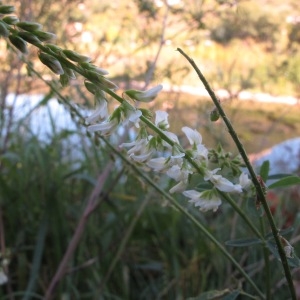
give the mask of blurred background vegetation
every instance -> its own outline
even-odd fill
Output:
[[[32,128],[31,119],[56,96],[51,86],[78,108],[93,108],[93,101],[82,87],[82,78],[75,79],[69,87],[61,88],[57,80],[37,58],[37,51],[31,46],[29,56],[21,59],[1,38],[0,45],[1,148],[0,153],[0,216],[1,252],[11,260],[8,267],[9,283],[1,287],[1,299],[42,299],[45,292],[64,254],[99,175],[110,159],[116,164],[105,185],[102,202],[89,218],[79,244],[69,264],[67,273],[58,286],[55,299],[186,299],[212,289],[235,288],[239,286],[251,293],[251,288],[241,280],[240,276],[211,243],[205,240],[192,224],[171,207],[138,176],[115,157],[104,142],[96,143],[89,139],[76,116],[70,111],[75,127],[61,129],[51,112],[46,110],[46,115],[51,121],[50,134],[42,137]],[[16,6],[19,19],[42,23],[44,30],[57,34],[57,45],[92,57],[94,64],[109,70],[111,79],[122,88],[142,88],[161,83],[166,87],[165,91],[151,106],[151,110],[163,109],[169,112],[172,131],[179,134],[183,125],[196,128],[203,134],[204,142],[210,148],[220,143],[229,151],[236,153],[222,123],[209,123],[209,114],[214,105],[205,97],[180,91],[181,86],[203,89],[197,77],[175,48],[180,47],[192,56],[214,88],[226,91],[225,107],[249,153],[258,152],[288,138],[300,136],[299,104],[293,105],[241,100],[238,96],[242,91],[300,98],[300,13],[297,0],[282,1],[274,0],[263,1],[183,0],[179,1],[129,0],[84,0],[40,1],[23,0],[4,2]],[[203,214],[192,208],[192,212],[222,242],[234,238],[250,235],[228,206],[224,204],[219,212]],[[261,248],[250,249],[232,249],[233,253],[262,289],[265,289]],[[26,114],[15,115],[15,103],[7,101],[9,95],[43,95],[37,105]],[[277,262],[272,261],[273,291],[280,299],[286,299],[287,294],[282,282],[282,274]],[[298,211],[293,207],[292,224],[295,229],[291,238],[297,240],[299,223]],[[162,187],[169,188],[167,179],[153,177]],[[287,216],[278,213],[278,224],[284,228]],[[27,66],[26,61],[43,76],[38,76]],[[179,194],[178,201],[190,208]]]

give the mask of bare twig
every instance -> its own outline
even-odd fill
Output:
[[[52,299],[55,289],[57,285],[61,279],[65,274],[67,270],[67,265],[71,258],[79,243],[83,233],[86,224],[90,215],[96,208],[99,205],[100,201],[103,197],[100,200],[99,197],[100,193],[102,192],[103,186],[112,168],[113,164],[112,162],[109,162],[105,169],[99,177],[95,186],[89,198],[85,209],[80,219],[76,229],[71,240],[62,260],[61,261],[59,266],[46,292],[44,300],[48,300]]]

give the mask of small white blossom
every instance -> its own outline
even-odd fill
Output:
[[[210,171],[207,170],[204,177],[204,180],[209,181],[214,184],[214,185],[219,191],[226,192],[235,192],[242,193],[242,189],[241,185],[237,184],[238,185],[233,184],[232,182],[220,175],[214,174],[221,168],[217,168],[216,170]]]
[[[131,148],[127,151],[127,153],[130,157],[131,158],[136,161],[142,163],[146,162],[151,159],[151,158],[154,153],[154,149],[152,149],[149,145],[149,141],[151,140],[152,136],[148,136],[148,138],[138,139],[136,141],[128,143],[124,143],[119,147],[127,147]]]
[[[186,181],[184,180],[185,181],[180,181],[168,191],[172,194],[177,192],[181,192],[185,190],[187,186],[187,179]]]
[[[108,111],[107,104],[106,100],[104,100],[100,102],[97,108],[93,114],[86,118],[86,121],[91,124],[92,123],[93,123],[99,119],[102,120],[108,117]]]
[[[199,192],[195,190],[187,190],[183,192],[183,195],[190,199],[189,202],[194,204],[196,208],[198,206],[200,210],[206,212],[204,211],[212,210],[215,212],[221,204],[221,200],[215,192],[211,191],[209,191]]]
[[[246,189],[252,185],[252,182],[249,178],[247,174],[243,172],[243,174],[242,172],[239,178],[239,183],[243,189],[248,190]]]
[[[185,134],[188,139],[190,144],[193,145],[197,145],[202,143],[202,137],[200,133],[199,132],[188,127],[183,127],[182,130]]]
[[[193,159],[199,162],[204,161],[202,160],[207,160],[208,154],[208,150],[202,143],[202,137],[200,133],[199,132],[188,127],[183,127],[182,130],[186,135],[187,139],[188,137],[189,142],[192,146],[193,147],[192,150]]]
[[[169,128],[168,117],[168,113],[164,111],[156,111],[155,125],[161,129],[164,130],[168,128]]]
[[[133,125],[137,128],[139,128],[140,117],[142,116],[142,112],[139,110],[128,110],[126,113],[126,119],[124,121],[124,125],[128,124],[131,127]]]
[[[126,94],[131,98],[137,101],[144,102],[150,102],[155,99],[158,94],[163,88],[163,86],[162,85],[158,85],[146,91],[130,90],[125,91],[125,95]]]
[[[179,144],[179,141],[177,135],[171,132],[165,131],[162,132],[171,140],[175,143]],[[168,148],[172,148],[172,146],[168,143],[165,141],[163,141],[163,146],[167,147]]]
[[[151,168],[153,171],[158,172],[164,171],[167,167],[168,169],[168,165],[167,163],[168,159],[164,157],[157,157],[159,158],[154,158],[150,159],[147,163],[147,166]]]
[[[131,153],[130,158],[137,162],[142,163],[144,163],[148,161],[152,156],[154,152],[154,150],[150,149],[152,150],[149,150],[139,154],[132,154]]]
[[[189,174],[191,174],[191,171],[183,167],[181,167],[177,165],[173,165],[167,172],[166,174],[171,178],[178,182],[175,186],[170,189],[170,193],[179,192],[183,191],[186,187],[188,183]]]
[[[104,136],[111,134],[117,126],[118,125],[118,121],[116,119],[112,119],[112,120],[109,119],[101,123],[88,126],[87,130],[90,132],[93,132],[100,131],[100,134]]]

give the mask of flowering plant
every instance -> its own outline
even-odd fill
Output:
[[[281,236],[275,224],[265,197],[265,191],[264,178],[260,179],[253,170],[246,153],[220,103],[202,73],[192,59],[180,49],[178,50],[192,66],[209,93],[215,106],[212,116],[212,121],[222,118],[240,153],[239,157],[232,157],[230,153],[225,153],[221,147],[214,149],[208,149],[203,142],[201,134],[198,130],[184,126],[182,130],[189,145],[187,149],[183,147],[178,136],[169,130],[168,114],[163,111],[157,111],[152,123],[152,114],[149,110],[139,108],[137,104],[141,102],[149,103],[154,100],[163,89],[161,84],[144,91],[134,90],[125,90],[121,96],[117,93],[118,86],[107,77],[108,71],[93,65],[91,58],[69,50],[61,48],[51,43],[55,36],[51,33],[42,31],[42,26],[34,22],[20,22],[16,16],[10,16],[15,11],[12,6],[0,5],[0,14],[4,15],[0,21],[0,35],[5,38],[10,45],[23,54],[28,53],[28,43],[37,48],[39,60],[53,72],[58,75],[63,86],[67,85],[79,74],[85,78],[84,84],[88,92],[92,94],[95,100],[95,111],[90,115],[84,117],[77,111],[88,132],[104,140],[121,126],[125,128],[135,127],[137,131],[136,139],[118,144],[111,148],[120,158],[129,163],[132,168],[197,226],[203,233],[234,265],[255,291],[255,295],[261,299],[270,299],[270,284],[266,289],[266,296],[229,252],[210,233],[198,220],[176,201],[172,194],[177,193],[181,195],[197,209],[203,212],[210,211],[216,212],[224,201],[228,202],[246,223],[256,236],[256,240],[251,242],[263,245],[265,263],[267,267],[269,262],[268,253],[271,252],[282,264],[292,297],[296,298],[289,266],[300,266],[299,260],[289,242]],[[235,202],[236,197],[247,197],[255,200],[259,214],[259,218],[263,218],[263,210],[272,230],[272,237],[267,237],[256,227],[248,216]],[[76,247],[78,236],[74,236],[74,242],[70,244],[71,250],[66,251],[66,259],[63,260],[47,290],[45,299],[52,298],[57,284],[65,272],[68,256]],[[163,190],[144,173],[149,171],[168,176],[173,182],[168,192]],[[110,113],[107,104],[108,95],[117,101],[119,105]],[[240,241],[230,241],[227,245],[236,246],[250,246],[249,241],[247,239]],[[96,206],[92,200],[83,217],[84,221]],[[1,266],[1,285],[9,279]],[[123,152],[117,151],[121,148]]]

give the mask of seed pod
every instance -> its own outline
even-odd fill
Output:
[[[7,16],[3,18],[2,21],[3,21],[7,24],[12,25],[17,24],[15,23],[19,22],[19,19],[15,16]]]
[[[14,12],[15,11],[15,7],[13,6],[4,5],[0,5],[0,14],[10,14]]]
[[[19,36],[23,39],[29,43],[33,44],[34,45],[39,44],[41,42],[36,36],[29,32],[21,31],[23,32],[18,32],[18,36]]]
[[[47,66],[51,70],[56,74],[60,75],[64,74],[64,71],[60,63],[57,59],[52,56],[42,52],[41,51],[38,55],[41,62]]]
[[[56,35],[50,32],[46,32],[38,30],[34,30],[32,33],[36,36],[43,42],[50,41],[56,39]]]
[[[9,31],[6,26],[7,25],[3,24],[4,23],[0,21],[0,36],[7,37],[9,36]]]
[[[220,116],[218,111],[215,107],[210,113],[210,119],[212,122],[216,122],[219,118]]]
[[[42,27],[42,25],[38,23],[34,22],[18,22],[17,21],[16,26],[26,31],[30,31],[31,32],[36,30],[40,30]]]
[[[8,37],[11,43],[20,51],[25,54],[27,54],[28,53],[27,44],[22,38],[16,35],[11,35]]]
[[[91,58],[83,55],[81,55],[74,51],[68,50],[64,50],[62,51],[65,56],[69,59],[75,62],[81,63],[84,62],[90,62],[91,60]]]

